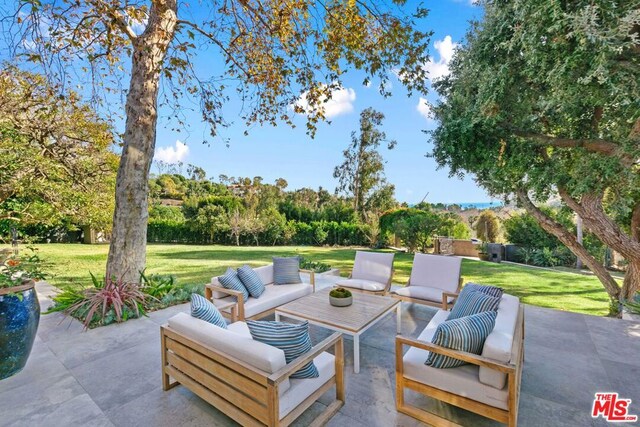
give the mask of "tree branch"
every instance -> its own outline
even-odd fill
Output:
[[[556,237],[572,251],[576,256],[580,258],[589,269],[596,275],[603,285],[611,299],[618,301],[620,294],[620,286],[607,270],[590,254],[582,244],[578,242],[576,236],[570,232],[562,225],[547,215],[534,204],[530,199],[526,191],[522,189],[517,189],[516,194],[519,201],[531,216],[532,215],[543,229]]]
[[[538,143],[552,146],[558,148],[583,148],[587,151],[613,157],[619,157],[624,166],[631,167],[637,160],[622,151],[621,147],[614,142],[608,140],[598,139],[578,139],[558,137],[539,133],[516,130],[510,130],[514,135],[531,140]]]
[[[621,254],[629,260],[640,258],[640,242],[633,239],[622,230],[606,213],[602,205],[603,193],[588,193],[583,195],[580,202],[576,201],[564,187],[558,187],[558,192],[565,204],[580,216],[583,220],[585,224],[601,241]]]

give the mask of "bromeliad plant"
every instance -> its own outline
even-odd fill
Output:
[[[139,284],[108,278],[100,281],[92,274],[93,286],[83,290],[77,295],[83,297],[69,307],[64,311],[69,315],[82,319],[85,329],[102,324],[108,324],[114,322],[122,322],[132,318],[137,318],[145,314],[145,304],[148,296],[143,293]],[[68,292],[65,297],[74,296]]]

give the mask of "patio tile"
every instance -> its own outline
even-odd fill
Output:
[[[62,312],[56,312],[55,313],[45,314],[41,314],[39,327],[38,328],[37,334],[43,341],[48,342],[60,338],[64,338],[83,331],[83,327],[82,323],[70,317],[65,316]]]
[[[34,412],[8,425],[14,427],[25,426],[23,427],[43,426],[72,426],[95,427],[114,427],[111,422],[95,404],[87,394],[82,394],[63,403],[53,408],[50,412],[42,411]]]
[[[74,376],[101,409],[105,411],[122,405],[137,397],[158,387],[161,381],[160,342],[158,333],[156,338],[146,340],[133,347],[119,351],[115,350],[108,355],[86,363],[71,369]]]
[[[66,372],[60,376],[45,377],[38,381],[31,382],[22,386],[6,390],[2,389],[0,393],[0,419],[4,425],[7,425],[31,417],[39,417],[53,412],[61,405],[69,400],[87,394],[81,386],[70,374]]]
[[[599,390],[606,391],[618,392],[621,398],[625,398],[632,399],[633,414],[640,415],[640,367],[633,364],[624,363],[607,360],[601,360],[612,386],[611,390]],[[637,354],[630,355],[630,359],[637,358]]]
[[[522,380],[522,392],[563,404],[580,408],[590,408],[595,392],[611,386],[609,379],[599,358],[592,354],[581,354],[570,350],[554,349],[533,345],[527,345],[525,340],[525,361]]]
[[[46,344],[36,337],[31,353],[26,365],[23,370],[11,377],[5,379],[0,382],[0,393],[19,387],[31,384],[37,381],[46,380],[53,381],[69,374],[64,366],[49,349]]]
[[[166,324],[168,319],[181,312],[186,313],[190,313],[190,303],[186,303],[169,307],[165,309],[160,310],[148,313],[148,319],[160,326]]]
[[[598,353],[601,358],[613,361],[640,366],[640,358],[636,357],[629,357],[629,355],[636,355],[640,354],[640,323],[625,320],[609,318],[603,318],[591,316],[585,316],[585,320],[588,326],[591,338],[595,345]],[[624,343],[625,351],[620,351],[620,343]]]
[[[581,426],[586,426],[590,424],[592,420],[590,415],[591,407],[584,407],[578,408],[545,399],[526,393],[522,393],[520,399],[518,425],[524,427],[540,427],[540,420],[544,420],[546,426],[568,427]]]
[[[115,324],[83,332],[72,332],[64,336],[49,340],[48,344],[51,349],[67,368],[73,368],[87,362],[94,361],[102,357],[111,355],[115,352],[133,347],[141,342],[155,337],[159,339],[159,327],[148,318],[130,320],[121,324]]]
[[[208,408],[201,405],[193,404],[190,397],[183,392],[192,395],[192,393],[180,386],[165,392],[158,387],[129,401],[123,405],[104,411],[115,426],[141,426],[171,427],[176,426],[210,426],[215,419],[215,425],[237,425],[225,416],[217,410],[211,411],[212,407],[204,402]]]

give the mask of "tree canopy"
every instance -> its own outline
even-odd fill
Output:
[[[580,257],[598,276],[613,299],[628,298],[640,284],[640,178],[638,167],[640,150],[640,9],[632,1],[589,1],[517,0],[508,2],[486,2],[484,20],[473,23],[464,44],[458,48],[450,66],[451,74],[434,85],[442,100],[432,109],[439,125],[432,135],[434,146],[433,155],[441,167],[448,167],[453,175],[474,174],[478,183],[494,195],[515,196],[536,218],[547,231],[551,232]],[[534,202],[546,201],[552,195],[558,195],[562,202],[582,217],[586,226],[605,243],[621,253],[629,262],[629,269],[622,289],[576,240],[568,230],[538,209]]]
[[[239,117],[248,124],[293,124],[292,112],[306,114],[308,132],[313,135],[318,121],[325,118],[323,105],[342,84],[342,78],[347,69],[354,68],[363,71],[365,85],[373,78],[379,81],[380,92],[387,96],[386,83],[394,71],[409,91],[427,92],[425,64],[430,33],[418,30],[416,22],[427,15],[422,6],[408,14],[405,0],[384,1],[336,0],[327,1],[235,0],[196,3],[192,5],[174,0],[61,0],[19,0],[13,14],[2,20],[6,39],[11,41],[11,52],[39,65],[49,77],[70,84],[83,79],[91,83],[93,100],[106,100],[110,93],[126,93],[122,152],[117,177],[113,229],[106,274],[134,282],[146,263],[146,226],[148,219],[148,179],[155,148],[159,100],[173,109],[179,128],[185,125],[179,104],[196,101],[213,136],[217,135],[220,127],[230,123],[222,108],[232,96],[240,99],[244,107]],[[196,57],[212,58],[205,66],[206,76],[198,72]],[[123,91],[121,82],[128,82],[128,89]]]
[[[6,67],[0,73],[0,218],[5,225],[60,225],[86,225],[108,230],[113,214],[113,195],[117,157],[111,150],[113,143],[111,128],[95,114],[91,108],[81,102],[79,96],[73,92],[59,93],[59,88],[51,85],[42,76],[22,71],[14,67]]]

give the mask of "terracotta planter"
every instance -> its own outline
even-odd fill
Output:
[[[29,356],[35,339],[40,317],[40,307],[34,281],[29,281],[20,286],[0,289],[0,380],[10,377],[23,369]]]

